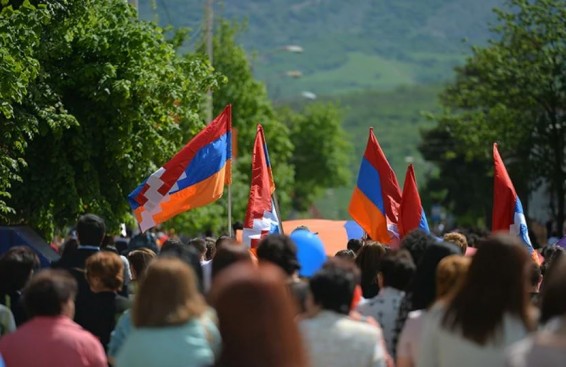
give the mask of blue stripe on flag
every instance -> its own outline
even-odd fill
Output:
[[[198,183],[212,176],[220,171],[225,165],[227,160],[231,159],[231,149],[229,149],[231,141],[231,132],[229,132],[212,142],[206,145],[197,152],[185,170],[186,177],[177,181],[178,188],[174,186],[168,194],[172,194],[176,192]]]
[[[428,224],[426,216],[424,209],[423,209],[421,213],[421,219],[419,225],[419,229],[420,229],[425,232],[425,233],[430,234],[430,230]]]
[[[379,173],[378,172],[365,157],[363,157],[358,177],[357,184],[358,188],[382,213],[385,217],[385,212]]]

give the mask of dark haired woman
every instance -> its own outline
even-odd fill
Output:
[[[472,261],[466,278],[460,290],[447,307],[433,307],[427,317],[422,335],[417,367],[469,366],[504,366],[504,351],[507,346],[523,338],[532,327],[527,277],[531,259],[517,237],[498,235],[486,240],[478,249]]]

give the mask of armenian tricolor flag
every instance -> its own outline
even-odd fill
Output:
[[[421,201],[417,186],[413,165],[411,163],[407,169],[403,190],[402,198],[399,210],[399,215],[398,224],[400,236],[402,238],[412,230],[417,228],[428,234],[431,233],[430,232],[427,220]]]
[[[351,216],[373,240],[386,244],[394,243],[399,237],[397,226],[399,207],[401,199],[401,194],[396,176],[388,162],[373,132],[373,128],[370,128],[369,137],[358,175],[357,185],[354,190],[349,207],[349,212]]]
[[[262,126],[258,124],[253,153],[252,158],[252,174],[250,191],[243,232],[242,237],[245,244],[254,249],[258,244],[262,237],[272,233],[281,233],[280,224],[280,220],[274,200],[275,185],[271,168],[271,164],[269,156]]]
[[[130,205],[142,231],[149,229],[185,211],[206,205],[220,198],[224,190],[224,186],[231,183],[232,133],[231,112],[231,106],[227,105],[223,112],[182,148],[174,157],[155,172],[134,190],[128,197]]]
[[[496,142],[493,146],[494,172],[494,194],[492,214],[492,232],[504,231],[520,237],[522,241],[531,255],[532,259],[538,264],[540,264],[540,260],[530,241],[526,220],[521,202],[517,194],[500,155]]]

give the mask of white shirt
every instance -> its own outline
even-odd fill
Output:
[[[504,351],[507,346],[527,336],[527,331],[519,319],[510,315],[504,315],[503,322],[497,341],[489,341],[486,345],[480,345],[464,337],[458,333],[447,330],[441,326],[442,318],[444,314],[444,307],[438,306],[427,312],[421,337],[419,355],[417,361],[417,367],[503,367],[505,356]]]
[[[203,276],[203,286],[205,294],[209,291],[211,287],[212,267],[212,260],[203,260],[205,261],[201,261],[202,272]]]
[[[325,310],[313,318],[301,321],[300,326],[304,343],[310,358],[310,367],[386,367],[385,354],[382,345],[382,334],[378,328],[362,322],[351,320],[345,315]]]
[[[410,312],[400,335],[396,351],[398,357],[409,359],[413,362],[414,365],[419,353],[421,335],[424,324],[424,320],[426,316],[426,311],[422,310],[419,310]]]
[[[395,325],[401,302],[405,294],[405,292],[389,287],[385,287],[379,290],[378,295],[373,298],[366,300],[359,304],[357,309],[363,316],[370,316],[376,319],[381,326],[383,331],[383,334],[389,353],[394,354],[397,341],[397,336],[395,332]]]

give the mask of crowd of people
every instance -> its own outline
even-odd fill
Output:
[[[301,266],[296,245],[285,235],[268,235],[252,251],[230,237],[194,239],[184,242],[170,238],[159,247],[132,245],[120,250],[109,241],[103,219],[90,213],[80,217],[76,226],[77,237],[66,240],[60,258],[47,269],[40,269],[37,255],[29,247],[15,246],[0,256],[0,366],[15,367],[101,367],[110,365],[121,367],[184,367],[188,366],[249,367],[366,367],[501,366],[514,367],[566,365],[566,257],[561,247],[549,246],[543,250],[544,263],[536,265],[518,238],[497,234],[479,240],[469,252],[467,238],[459,233],[448,233],[441,240],[416,230],[407,235],[396,250],[373,241],[352,240],[308,279],[298,276]]]

